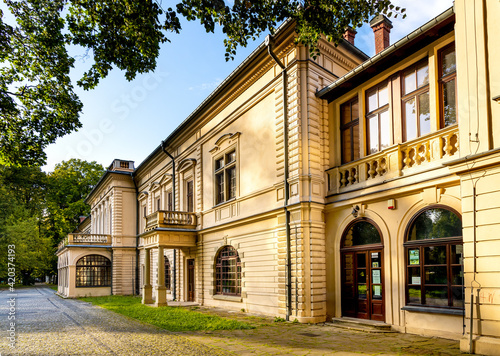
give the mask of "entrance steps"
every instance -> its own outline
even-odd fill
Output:
[[[332,318],[330,323],[325,323],[328,325],[334,327],[344,328],[344,329],[360,331],[371,333],[389,333],[393,332],[391,329],[391,325],[380,321],[376,321],[363,319],[352,318],[346,317],[340,318]]]

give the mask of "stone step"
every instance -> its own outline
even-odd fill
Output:
[[[389,333],[393,332],[390,325],[380,321],[376,321],[363,319],[352,318],[346,317],[340,318],[332,318],[330,323],[327,323],[329,326],[342,328],[352,330],[374,333]]]

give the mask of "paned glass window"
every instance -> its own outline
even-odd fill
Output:
[[[359,221],[352,225],[350,229],[345,232],[343,243],[343,247],[349,247],[361,245],[379,244],[382,242],[380,234],[378,230],[374,225],[367,221]]]
[[[404,140],[408,141],[427,134],[431,132],[430,117],[429,94],[429,72],[427,60],[425,60],[412,67],[404,72],[402,78],[402,95]]]
[[[164,270],[165,276],[165,286],[167,290],[170,290],[171,288],[171,269],[169,261],[167,257],[165,257],[165,266]]]
[[[241,262],[237,252],[232,246],[225,246],[218,254],[216,262],[216,294],[224,295],[241,296]]]
[[[341,113],[341,122],[340,126],[341,134],[342,156],[342,163],[344,164],[359,159],[360,155],[359,150],[359,108],[358,99],[356,98],[341,105],[340,109]]]
[[[452,44],[441,51],[439,55],[440,61],[440,77],[439,81],[440,87],[441,126],[444,127],[458,123],[457,106],[456,66],[455,44]]]
[[[237,197],[236,196],[237,181],[236,174],[236,151],[233,150],[227,153],[215,160],[215,198],[216,204],[219,204]]]
[[[88,255],[79,259],[76,264],[76,287],[103,287],[111,285],[111,261],[106,257],[99,255]]]
[[[193,180],[189,180],[186,184],[186,198],[187,208],[187,212],[194,212],[194,184]]]
[[[375,153],[389,147],[391,139],[391,129],[389,111],[389,99],[387,82],[369,90],[366,95],[367,113],[368,153],[369,154]]]
[[[173,211],[173,195],[171,191],[170,190],[167,194],[167,210],[169,211]]]
[[[406,292],[408,305],[414,305],[463,309],[464,305],[463,287],[463,260],[462,223],[460,217],[451,210],[440,207],[431,207],[420,212],[412,221],[408,230],[405,245],[407,272]]]

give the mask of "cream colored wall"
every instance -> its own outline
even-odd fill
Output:
[[[94,254],[101,255],[111,260],[112,260],[111,254],[107,249],[97,248],[69,247],[62,250],[58,253],[58,267],[66,267],[68,272],[67,277],[67,286],[62,287],[58,286],[58,293],[65,297],[72,298],[91,296],[102,296],[111,294],[111,287],[76,287],[76,264],[79,259],[85,256]]]
[[[363,205],[364,212],[361,216],[371,220],[378,226],[382,234],[384,249],[384,255],[385,321],[400,331],[445,337],[460,338],[462,334],[462,317],[406,311],[400,309],[406,305],[405,296],[405,278],[406,270],[403,244],[405,240],[405,232],[412,218],[422,209],[431,205],[440,204],[461,212],[460,189],[457,179],[453,182],[437,179],[429,182],[391,189],[387,191],[381,188],[379,192],[360,197],[343,200],[341,196],[336,197],[337,202],[333,202],[327,209],[326,216],[326,253],[327,315],[331,317],[341,317],[341,289],[340,246],[342,235],[349,224],[356,219],[351,214],[353,205]],[[396,209],[392,210],[388,209],[388,199],[395,199]]]
[[[247,221],[243,224],[201,234],[198,246],[198,258],[195,263],[202,268],[197,275],[200,280],[199,289],[204,292],[201,296],[201,301],[204,305],[227,308],[235,310],[244,309],[249,312],[262,313],[270,315],[278,315],[278,305],[280,276],[278,270],[279,261],[277,253],[278,243],[277,228],[278,224],[277,217],[273,215],[269,216],[264,216]],[[231,298],[219,299],[215,294],[215,267],[216,257],[221,248],[229,244],[237,249],[242,265],[242,298]]]
[[[500,50],[498,43],[500,3],[494,0],[455,0],[456,20],[458,83],[458,92],[460,96],[459,115],[463,161],[456,162],[452,169],[461,176],[462,200],[462,208],[464,212],[464,237],[466,301],[466,333],[461,341],[461,351],[470,351],[471,287],[473,291],[473,321],[472,325],[473,341],[472,350],[477,353],[498,356],[500,348],[500,254],[500,226],[498,217],[500,212],[499,189],[500,169],[498,165],[500,158],[497,150],[500,146],[500,104],[491,99],[500,95],[500,72],[498,65]],[[475,200],[472,192],[474,184],[477,190]]]

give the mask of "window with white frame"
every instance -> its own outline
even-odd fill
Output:
[[[237,187],[236,178],[236,150],[232,149],[215,159],[214,176],[215,174],[215,202],[218,204],[228,201],[236,197],[236,185]]]

